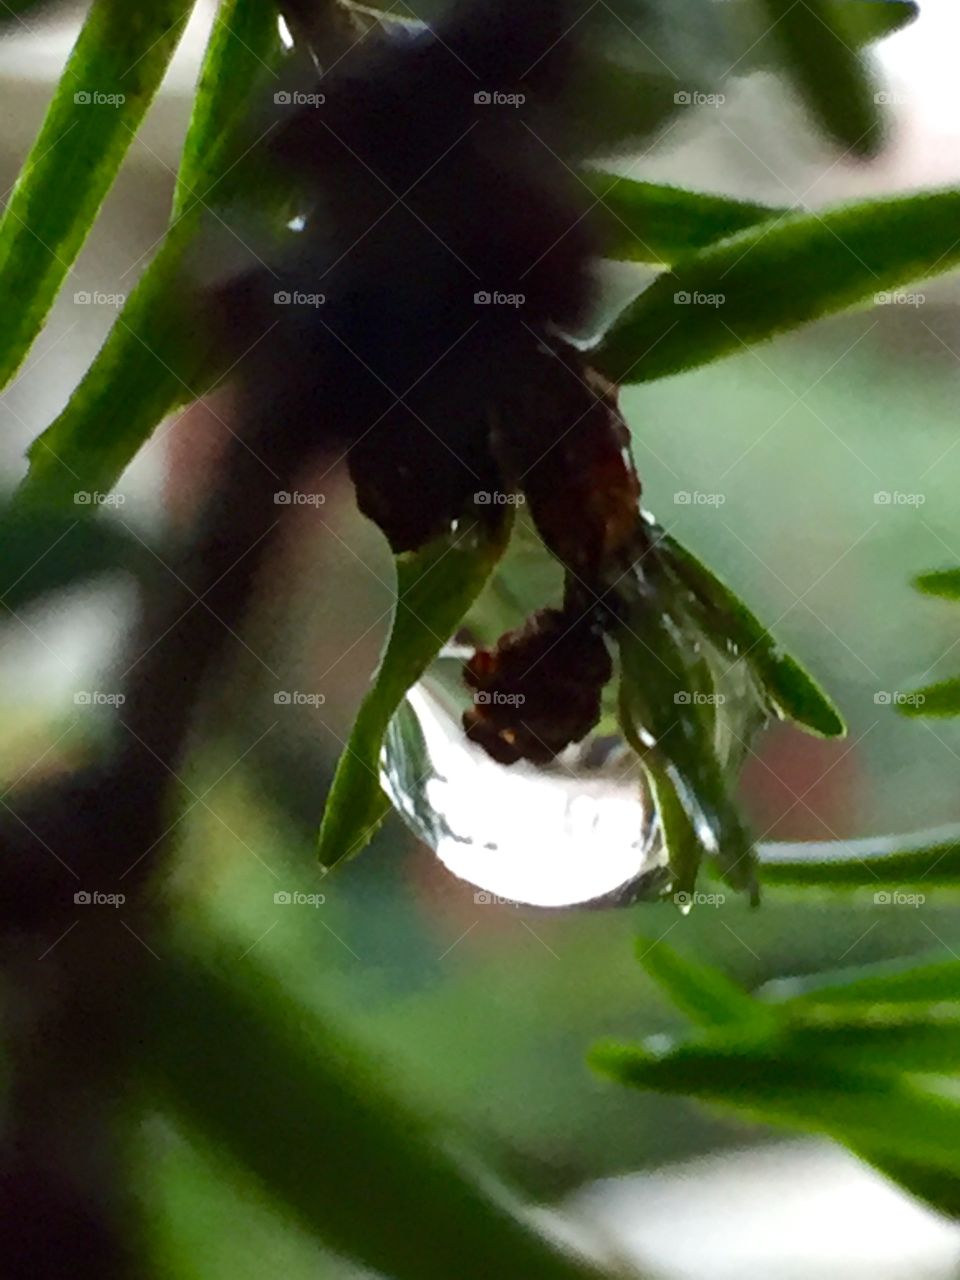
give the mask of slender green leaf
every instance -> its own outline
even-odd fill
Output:
[[[0,602],[6,609],[15,610],[39,597],[108,571],[135,568],[142,560],[142,547],[114,522],[103,518],[83,519],[85,495],[81,495],[76,513],[57,510],[53,512],[27,511],[5,504],[0,507]]]
[[[749,996],[715,969],[681,958],[663,943],[639,942],[642,963],[685,1013],[700,1025],[718,1029],[722,1035],[707,1040],[721,1051],[802,1065],[801,1090],[809,1078],[814,1087],[835,1069],[854,1073],[855,1093],[866,1077],[898,1071],[942,1072],[955,1069],[960,1051],[960,963],[921,965],[889,964],[845,971],[828,977],[829,987],[820,986],[823,977],[775,982],[764,990],[765,1001]],[[862,1158],[939,1211],[957,1215],[960,1210],[960,1168],[950,1170],[888,1152],[886,1145],[852,1139],[844,1123],[830,1125],[826,1131],[846,1143]],[[769,1105],[761,1118],[810,1128],[809,1121],[768,1115]]]
[[[689,257],[661,275],[619,316],[594,353],[594,361],[613,381],[646,382],[700,366],[826,315],[865,301],[883,301],[884,294],[907,283],[952,269],[960,262],[960,191],[945,190],[851,204],[817,214],[795,213],[749,229]]]
[[[912,960],[887,962],[808,977],[780,980],[761,990],[760,994],[776,996],[791,1004],[878,1003],[884,1004],[921,1002],[935,1004],[939,1001],[960,1001],[960,961],[939,959],[929,964]]]
[[[725,0],[724,7],[729,30],[727,52],[732,75],[740,76],[762,70],[780,73],[783,67],[783,43],[776,26],[772,27],[765,10],[754,0]],[[849,45],[859,48],[890,35],[914,20],[918,13],[918,5],[911,0],[824,0],[831,26],[845,25]]]
[[[919,12],[919,5],[912,0],[825,0],[823,10],[832,29],[844,28],[848,44],[858,48],[895,33],[914,20]],[[762,67],[767,69],[776,68],[782,63],[782,42],[763,14],[758,24],[756,0],[731,0],[732,19],[744,10],[745,30],[752,42],[744,50],[737,70],[742,73]],[[759,37],[753,34],[758,25],[763,26]]]
[[[960,1219],[960,1175],[912,1161],[889,1158],[868,1149],[853,1147],[854,1153],[862,1159],[899,1184],[916,1198],[927,1203],[940,1213]]]
[[[546,1238],[521,1222],[507,1196],[490,1192],[449,1153],[444,1134],[385,1093],[378,1072],[269,978],[244,962],[239,970],[234,952],[219,962],[195,956],[166,956],[145,996],[142,1035],[135,1037],[149,1081],[164,1099],[216,1148],[238,1160],[310,1231],[331,1248],[394,1280],[481,1280],[507,1274],[533,1280],[602,1280],[599,1270],[554,1247]]]
[[[760,10],[780,48],[781,60],[814,119],[828,136],[845,150],[860,155],[871,155],[878,149],[881,139],[880,117],[870,76],[855,50],[856,37],[847,19],[851,4],[831,4],[824,0],[757,0]]]
[[[902,715],[913,718],[926,717],[951,717],[960,714],[960,677],[954,677],[949,679],[931,684],[914,691],[897,702],[897,711]]]
[[[660,600],[643,593],[632,602],[614,635],[620,654],[619,720],[624,737],[637,753],[651,784],[673,876],[674,899],[682,909],[691,906],[698,868],[703,857],[710,857],[728,883],[755,896],[756,886],[751,838],[744,827],[715,749],[716,698],[712,673],[695,639],[666,612]]]
[[[896,888],[909,887],[919,892],[957,888],[960,884],[960,836],[925,845],[911,846],[909,838],[891,837],[842,842],[818,842],[807,845],[765,845],[760,848],[761,877],[764,884],[772,886],[822,887],[870,890],[877,906],[892,905]]]
[[[781,1046],[800,1062],[814,1058],[836,1061],[839,1065],[864,1071],[880,1070],[884,1073],[955,1073],[960,1067],[960,1002],[908,1005],[903,1003],[879,1004],[806,1005],[789,1010]]]
[[[416,682],[444,645],[487,582],[505,548],[511,523],[505,515],[495,523],[482,520],[463,522],[457,532],[435,540],[420,550],[396,557],[397,601],[391,634],[371,688],[361,706],[347,744],[341,756],[326,804],[319,837],[320,861],[328,866],[361,852],[392,807],[379,782],[380,757],[385,733],[407,690]]]
[[[960,1069],[960,989],[955,982],[960,966],[955,966],[952,996],[904,1002],[902,989],[892,1002],[879,998],[833,1001],[802,1000],[763,1002],[747,994],[717,969],[686,960],[664,944],[640,940],[640,962],[680,1008],[697,1023],[714,1028],[730,1028],[753,1041],[766,1031],[766,1048],[801,1062],[815,1059],[834,1062],[846,1069],[886,1073],[909,1072],[942,1073]]]
[[[590,213],[601,237],[604,255],[613,259],[666,264],[757,224],[785,214],[787,210],[707,193],[695,192],[672,186],[637,181],[598,170],[585,170],[582,176],[597,201]]]
[[[913,0],[826,0],[824,8],[831,25],[838,26],[842,23],[850,40],[859,46],[885,37],[901,29],[916,19],[920,11],[920,5]]]
[[[187,0],[160,0],[146,5],[120,0],[95,0],[68,61],[42,127],[10,197],[0,225],[0,295],[16,304],[5,306],[0,327],[0,386],[5,385],[19,366],[39,330],[85,238],[161,80],[185,26],[191,7]]]
[[[772,1010],[749,995],[718,970],[683,957],[663,942],[641,938],[636,942],[638,958],[649,976],[661,986],[680,1010],[698,1024],[717,1027],[770,1022]]]
[[[825,693],[800,664],[782,649],[740,598],[696,557],[664,532],[658,539],[657,546],[693,593],[695,598],[708,606],[709,612],[704,622],[715,630],[719,630],[753,671],[778,715],[813,733],[825,737],[844,736],[846,728],[841,716]]]
[[[735,1107],[760,1121],[826,1134],[850,1145],[880,1153],[882,1158],[920,1164],[956,1175],[960,1170],[960,1108],[950,1100],[906,1080],[855,1070],[815,1058],[805,1059],[772,1045],[714,1037],[698,1045],[684,1044],[663,1052],[622,1045],[598,1045],[590,1058],[595,1068],[629,1086],[695,1097],[707,1102]]]
[[[267,68],[282,56],[275,11],[256,0],[228,0],[215,24],[200,75],[200,85],[179,171],[174,218],[163,244],[125,304],[101,350],[61,414],[30,446],[30,469],[22,490],[23,499],[45,506],[68,502],[75,489],[109,491],[152,431],[167,414],[203,394],[222,371],[222,354],[214,348],[214,327],[200,302],[188,253],[207,203],[223,193],[222,177],[234,162],[238,135],[247,116],[247,98],[237,88],[260,82]]]
[[[930,572],[918,576],[914,581],[915,588],[926,594],[952,600],[960,600],[960,567]]]

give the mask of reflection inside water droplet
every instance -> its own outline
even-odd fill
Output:
[[[409,827],[432,848],[450,871],[493,896],[541,907],[626,904],[642,897],[658,897],[667,887],[669,874],[647,785],[635,756],[616,738],[594,736],[564,753],[548,768],[521,762],[503,767],[465,737],[459,719],[469,697],[460,684],[460,663],[447,653],[409,693],[391,725],[384,744],[381,783]]]

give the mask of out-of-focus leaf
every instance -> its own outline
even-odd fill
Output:
[[[662,987],[680,1010],[698,1024],[715,1027],[768,1022],[772,1015],[771,1009],[747,994],[717,969],[697,963],[681,956],[663,942],[640,938],[636,943],[638,958],[648,975]]]
[[[951,717],[960,714],[960,677],[956,677],[922,687],[897,701],[897,711],[902,715],[915,718],[920,717]]]
[[[11,28],[11,34],[15,33],[19,24],[17,19],[22,19],[23,15],[34,14],[40,11],[54,7],[60,0],[4,0],[3,6],[0,10],[0,31],[6,27]]]
[[[4,386],[19,366],[39,330],[85,238],[171,59],[192,8],[185,0],[157,0],[149,5],[130,4],[123,0],[94,0],[36,141],[25,162],[0,222],[0,293],[7,301],[0,324],[0,386]]]
[[[868,300],[882,301],[884,293],[915,280],[952,269],[960,262],[960,191],[945,190],[857,203],[816,214],[798,213],[749,229],[689,257],[659,277],[624,310],[592,353],[593,362],[615,382],[646,382],[700,366],[829,314]]]
[[[672,186],[638,181],[597,170],[587,170],[581,175],[598,202],[590,212],[590,218],[596,224],[605,256],[613,259],[666,264],[752,226],[786,214],[787,210],[707,193],[695,192]]]
[[[109,491],[151,432],[167,414],[205,392],[221,371],[210,322],[199,302],[195,281],[187,266],[187,254],[208,201],[222,195],[221,178],[234,160],[238,132],[248,113],[247,99],[237,88],[258,80],[282,54],[274,10],[254,0],[228,0],[214,25],[201,72],[198,93],[178,175],[175,215],[160,250],[127,300],[100,352],[58,418],[36,439],[29,451],[30,469],[21,491],[23,499],[44,506],[68,503],[75,489]]]
[[[397,601],[391,634],[371,688],[361,705],[347,744],[341,756],[326,804],[319,837],[319,857],[328,867],[363,850],[391,808],[379,782],[379,767],[384,735],[407,690],[416,682],[449,638],[486,583],[505,549],[511,525],[507,515],[495,520],[463,521],[456,532],[435,540],[417,552],[406,553],[396,558]]]
[[[878,151],[881,140],[881,124],[872,79],[855,50],[856,38],[845,17],[851,5],[831,4],[823,0],[757,0],[762,15],[769,23],[772,35],[780,47],[781,61],[813,117],[824,132],[845,151],[866,157]]]
[[[899,1184],[916,1198],[927,1203],[940,1213],[960,1220],[960,1175],[912,1161],[877,1156],[872,1151],[854,1148],[854,1152],[863,1160],[875,1166],[879,1171]]]
[[[960,714],[960,677],[954,677],[925,686],[897,699],[896,708],[900,714],[910,717],[952,717]],[[913,581],[916,588],[926,594],[950,600],[960,600],[960,570],[950,569],[922,574]]]
[[[779,980],[760,990],[760,996],[770,994],[789,1004],[816,1004],[855,1003],[867,1005],[873,1002],[887,1004],[919,1002],[933,1004],[943,1001],[960,1001],[960,961],[939,959],[933,962],[903,961],[887,962],[808,977]]]
[[[657,546],[693,593],[695,599],[709,605],[710,613],[704,620],[706,625],[724,635],[741,659],[749,665],[778,715],[819,736],[836,737],[845,735],[846,727],[839,713],[825,693],[799,663],[783,650],[741,599],[688,550],[664,532],[658,539]]]
[[[901,29],[916,19],[920,11],[920,5],[913,0],[826,0],[824,8],[827,19],[834,25],[842,23],[849,40],[859,45],[883,38]]]
[[[142,559],[140,545],[113,522],[105,519],[82,519],[80,512],[84,507],[82,498],[76,515],[60,511],[46,513],[32,510],[22,511],[5,503],[0,506],[0,604],[13,611],[43,595],[66,587],[100,573],[125,568],[135,568]]]
[[[956,568],[930,572],[920,575],[914,580],[914,584],[917,589],[926,594],[950,600],[960,600],[960,569]]]
[[[762,1113],[750,1097],[735,1102],[760,1119],[829,1133],[883,1173],[938,1210],[956,1216],[960,1209],[960,1164],[949,1168],[891,1152],[887,1143],[861,1139],[849,1125],[864,1126],[852,1095],[863,1091],[878,1074],[880,1089],[901,1088],[896,1076],[905,1071],[954,1071],[960,1044],[956,1018],[960,1013],[960,964],[874,966],[831,975],[829,988],[809,988],[823,977],[772,983],[763,991],[764,1001],[749,995],[717,970],[682,958],[663,943],[641,943],[641,962],[677,1005],[702,1026],[719,1030],[718,1036],[702,1038],[691,1050],[712,1050],[748,1061],[743,1079],[759,1066],[760,1078],[753,1091],[763,1094],[765,1073],[784,1064],[783,1083],[794,1088],[804,1115],[785,1116],[774,1093],[764,1100]],[[850,1074],[851,1115],[842,1116],[842,1103],[826,1108],[834,1113],[825,1125],[816,1112],[821,1090],[835,1088],[837,1068]],[[602,1047],[599,1051],[600,1070],[616,1070],[624,1049]],[[932,1094],[921,1093],[924,1113]],[[912,1092],[899,1097],[909,1109]]]
[[[787,1010],[781,1048],[799,1061],[815,1058],[868,1072],[876,1070],[886,1073],[955,1073],[960,1067],[960,1001],[935,1005],[895,1003],[889,1005],[844,1003],[835,1005],[808,1005]]]
[[[888,837],[844,842],[818,842],[807,845],[763,845],[760,850],[762,882],[767,885],[782,886],[866,889],[874,893],[877,906],[890,904],[894,888],[906,886],[920,892],[936,889],[956,889],[960,884],[960,836],[935,843],[911,845],[909,838]]]
[[[717,1032],[696,1044],[685,1044],[660,1052],[634,1046],[600,1045],[591,1054],[593,1066],[623,1083],[660,1092],[696,1097],[710,1103],[732,1106],[759,1120],[830,1135],[849,1145],[879,1153],[882,1158],[920,1164],[956,1175],[960,1170],[960,1106],[905,1079],[862,1071],[815,1058],[805,1059],[773,1044]]]
[[[919,13],[919,6],[912,0],[825,0],[823,10],[833,30],[844,29],[848,44],[858,48],[892,34],[913,21]],[[737,68],[740,73],[761,68],[774,68],[782,64],[782,46],[764,13],[758,15],[756,0],[730,0],[728,6],[732,23],[742,17],[746,46],[741,53]]]
[[[520,1221],[506,1195],[490,1193],[450,1155],[443,1133],[383,1092],[384,1070],[376,1072],[331,1030],[290,999],[280,986],[244,961],[240,968],[232,951],[218,962],[194,954],[166,956],[145,996],[143,1025],[136,1039],[149,1080],[159,1094],[220,1152],[227,1152],[255,1176],[263,1188],[329,1247],[394,1280],[483,1280],[496,1275],[522,1276],[531,1280],[603,1280],[600,1270],[561,1251]]]

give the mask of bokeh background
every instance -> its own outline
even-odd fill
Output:
[[[333,764],[374,665],[389,616],[389,560],[378,533],[354,516],[346,478],[321,466],[325,506],[298,513],[247,656],[239,655],[234,691],[196,765],[205,799],[186,818],[173,886],[186,929],[212,919],[235,940],[238,970],[248,955],[275,971],[305,1005],[320,1008],[364,1044],[398,1090],[444,1118],[452,1140],[471,1148],[548,1210],[549,1223],[675,1277],[945,1276],[959,1273],[960,1235],[836,1150],[735,1123],[690,1104],[626,1093],[587,1072],[584,1051],[599,1036],[639,1037],[675,1024],[632,958],[637,933],[715,962],[748,985],[918,951],[953,955],[958,913],[933,895],[919,908],[875,906],[871,897],[770,897],[759,912],[731,899],[681,920],[670,907],[549,914],[481,904],[392,820],[362,858],[322,881],[313,857],[313,831]],[[960,820],[960,727],[897,716],[892,695],[960,671],[960,613],[911,590],[912,574],[960,562],[960,443],[956,420],[960,365],[960,284],[953,275],[915,288],[922,300],[856,310],[698,372],[623,393],[649,509],[728,580],[825,684],[850,722],[847,741],[827,745],[782,728],[769,731],[744,772],[744,803],[765,839],[842,839],[936,826]],[[821,207],[849,197],[960,181],[960,105],[954,71],[960,19],[949,0],[926,0],[919,21],[875,49],[892,100],[890,145],[870,166],[840,158],[817,139],[786,89],[770,74],[729,81],[719,107],[680,114],[631,171],[636,176],[790,206]],[[74,293],[128,294],[163,229],[209,9],[199,12],[87,246],[22,374],[0,401],[0,469],[7,488],[24,474],[23,447],[59,411],[114,319],[111,305],[74,302]],[[70,766],[97,731],[96,712],[73,701],[108,671],[135,606],[131,585],[118,577],[0,623],[0,776],[4,783]],[[192,1134],[158,1114],[132,1135],[168,1274],[232,1278],[265,1274],[347,1276]],[[165,426],[122,479],[115,516],[146,537],[188,515],[210,473],[232,409],[226,397]],[[0,184],[11,185],[68,52],[79,14],[61,11],[0,43]],[[322,707],[276,707],[263,666],[282,671],[290,687],[323,693]],[[323,893],[323,907],[275,905],[275,892]]]

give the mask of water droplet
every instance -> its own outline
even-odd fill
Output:
[[[381,782],[404,820],[454,874],[495,896],[525,904],[554,908],[590,903],[613,905],[630,903],[640,897],[659,897],[667,886],[669,874],[648,788],[636,758],[615,738],[594,736],[564,753],[551,766],[539,767],[522,760],[510,766],[499,765],[465,737],[459,720],[468,696],[459,686],[459,664],[446,658],[438,660],[425,678],[410,690],[388,733],[383,752]]]

